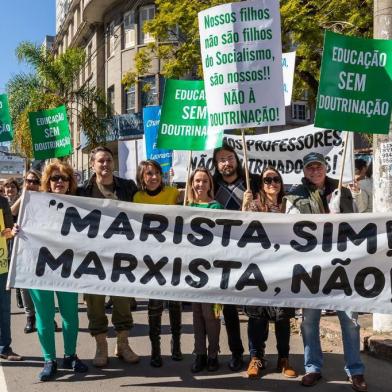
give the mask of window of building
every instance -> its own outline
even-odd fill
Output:
[[[124,14],[123,24],[124,32],[124,48],[128,48],[136,45],[136,34],[135,27],[134,12],[132,11]]]
[[[292,105],[292,116],[291,114],[292,119],[300,121],[305,121],[309,119],[309,111],[308,107],[306,103],[297,102],[293,102]]]
[[[69,26],[69,42],[71,42],[74,35],[74,26],[72,22]]]
[[[162,105],[163,101],[163,96],[162,92],[164,91],[166,80],[167,79],[162,76],[159,76],[159,105]]]
[[[111,107],[114,112],[115,102],[115,90],[114,86],[115,85],[111,86],[107,89],[107,102]]]
[[[127,114],[131,114],[136,112],[136,88],[135,84],[125,90],[125,110]]]
[[[173,28],[169,29],[168,34],[168,41],[178,41],[179,37],[179,26],[177,25]]]
[[[158,104],[157,93],[157,87],[156,80],[155,76],[144,77],[143,79],[141,87],[142,87],[142,96],[141,98],[143,107],[152,105],[156,105]]]
[[[76,7],[76,27],[75,31],[77,31],[78,27],[79,28],[81,20],[80,22],[80,5]]]
[[[107,56],[108,58],[114,55],[115,39],[115,25],[113,20],[107,27],[107,36],[106,34],[107,42]]]
[[[92,43],[90,43],[87,48],[87,58],[86,63],[87,61],[86,67],[87,73],[87,77],[89,77],[92,71]]]
[[[144,26],[146,22],[154,18],[155,14],[155,6],[153,5],[149,5],[140,8],[139,12],[140,40],[140,44],[146,44],[144,43],[154,42],[154,38],[148,33],[143,32]]]

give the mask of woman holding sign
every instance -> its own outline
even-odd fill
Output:
[[[6,289],[7,278],[8,274],[8,257],[7,240],[11,239],[15,235],[11,231],[13,224],[13,220],[10,208],[7,199],[3,196],[0,195],[0,358],[11,361],[21,361],[23,358],[12,350],[11,345],[11,301],[10,290]]]
[[[20,289],[21,294],[23,301],[25,312],[27,319],[26,325],[23,331],[27,334],[35,331],[35,312],[34,305],[30,296],[29,289]],[[23,186],[26,191],[38,191],[41,183],[41,173],[31,168],[26,174],[25,179]],[[11,205],[11,211],[15,221],[17,221],[22,199],[22,195]],[[55,330],[58,331],[57,324],[55,325]]]
[[[133,198],[133,202],[148,204],[155,204],[174,205],[181,202],[181,196],[180,192],[177,188],[165,186],[163,182],[163,174],[162,169],[158,162],[151,160],[141,161],[138,167],[137,174],[137,182],[139,190]],[[154,367],[162,367],[161,349],[160,345],[161,323],[164,301],[155,299],[150,299],[148,303],[148,312],[149,334],[152,347],[150,364]],[[170,324],[172,336],[171,346],[172,360],[179,361],[183,359],[180,346],[181,326],[181,302],[175,301],[168,301]]]
[[[248,367],[247,373],[249,378],[256,378],[260,376],[260,372],[265,366],[264,356],[265,344],[268,338],[268,327],[270,319],[275,322],[275,332],[277,344],[278,355],[277,370],[282,373],[285,377],[293,378],[297,377],[297,373],[289,364],[290,319],[295,315],[294,309],[290,308],[269,307],[255,306],[246,306],[245,311],[249,317],[248,328],[248,335],[250,354],[251,360]],[[242,210],[247,211],[263,212],[282,213],[282,201],[284,194],[284,187],[281,174],[272,166],[268,166],[261,172],[261,184],[260,191],[254,200],[252,191],[245,191]]]
[[[47,381],[53,378],[57,371],[57,367],[55,343],[55,326],[53,322],[55,314],[55,303],[54,294],[57,296],[60,313],[62,317],[62,328],[64,343],[64,358],[62,364],[62,368],[67,369],[72,369],[77,373],[83,373],[88,371],[88,367],[76,356],[76,347],[79,324],[78,313],[78,294],[67,292],[31,289],[30,294],[34,304],[36,312],[36,325],[39,339],[45,362],[43,370],[39,374],[39,381]],[[55,161],[46,167],[43,173],[41,185],[41,191],[59,194],[75,194],[77,186],[72,167],[65,162]]]
[[[223,305],[207,303],[192,303],[195,346],[194,351],[196,357],[191,369],[193,373],[201,372],[206,366],[208,371],[216,371],[219,367],[218,357],[219,347],[219,340],[221,324],[220,319],[220,312]],[[213,180],[209,171],[205,168],[198,168],[189,176],[188,186],[187,205],[194,207],[216,209],[224,209],[213,197]],[[207,354],[206,337],[208,337],[208,352]]]

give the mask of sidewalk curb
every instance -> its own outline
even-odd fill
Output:
[[[361,328],[360,332],[361,342],[361,349],[363,352],[376,358],[388,361],[392,361],[392,334],[373,334],[373,331],[371,327]],[[320,336],[335,345],[341,345],[341,330],[339,321],[337,317],[322,317],[320,324]]]
[[[368,354],[379,359],[387,360],[388,361],[392,361],[392,334],[381,334],[379,335],[372,335],[365,337],[363,341],[364,343],[364,351]]]

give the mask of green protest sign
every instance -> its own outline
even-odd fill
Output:
[[[171,80],[167,80],[165,86],[164,98],[161,113],[160,123],[157,142],[157,147],[175,150],[205,150],[214,148],[222,145],[223,130],[213,131],[208,130],[208,121],[204,85],[204,81]]]
[[[0,94],[0,142],[12,141],[13,139],[13,131],[10,113],[9,108],[8,99],[6,94]]]
[[[392,41],[386,40],[367,39],[345,36],[327,31],[325,34],[323,55],[319,88],[316,107],[315,126],[321,127],[359,132],[388,134],[391,115],[392,95]]]
[[[58,157],[62,157],[68,155],[72,152],[70,133],[65,106],[62,106],[52,109],[29,113],[29,121],[32,138],[33,150],[35,159],[45,159]]]

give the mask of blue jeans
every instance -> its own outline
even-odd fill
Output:
[[[357,313],[350,312],[338,311],[337,314],[339,319],[342,332],[342,338],[344,351],[345,367],[345,371],[349,377],[356,375],[364,374],[364,366],[360,357],[360,327],[357,318]],[[303,320],[301,326],[304,348],[304,358],[305,372],[320,372],[323,365],[323,356],[320,341],[320,325],[321,309],[303,309]]]
[[[11,342],[11,331],[10,327],[11,315],[10,313],[11,309],[11,295],[10,290],[6,291],[7,273],[3,273],[5,274],[0,274],[0,354],[5,354],[9,351]]]

